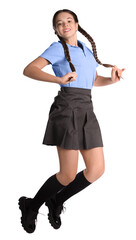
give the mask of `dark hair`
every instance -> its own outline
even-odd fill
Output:
[[[109,64],[105,64],[101,63],[101,62],[98,58],[97,56],[96,45],[92,37],[78,24],[78,31],[84,35],[88,40],[91,43],[94,56],[94,57],[98,64],[103,65],[105,67],[113,67],[113,65]],[[74,66],[71,62],[71,60],[68,47],[64,39],[57,34],[56,33],[55,31],[56,36],[57,35],[61,42],[63,46],[66,58],[69,63],[70,67],[72,71],[76,71]],[[54,14],[52,22],[53,24],[53,28],[57,27],[56,26],[56,18],[59,13],[66,12],[72,15],[76,23],[78,23],[79,22],[77,16],[73,11],[66,9],[61,9],[63,10],[59,10]]]

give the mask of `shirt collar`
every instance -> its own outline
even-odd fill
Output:
[[[82,45],[84,54],[86,57],[86,46],[85,45],[82,41],[76,40]],[[79,47],[71,45],[67,43],[66,43],[69,47],[73,48],[77,48]],[[57,42],[62,42],[60,40]]]
[[[86,48],[85,44],[81,41],[77,40],[82,46],[83,48],[84,54],[86,57]]]

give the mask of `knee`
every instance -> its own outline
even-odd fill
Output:
[[[96,180],[101,177],[104,173],[105,171],[105,165],[104,164],[105,163],[101,164],[95,168],[94,172],[96,176]]]
[[[73,180],[74,182],[74,180],[76,176],[76,174],[69,174],[64,176],[65,180],[65,181],[67,184],[67,185],[71,183]]]
[[[98,175],[102,176],[104,174],[105,170],[105,163],[104,162],[101,164],[100,165],[98,168]]]
[[[100,168],[98,170],[98,178],[99,178],[104,174],[105,170],[105,165],[104,165],[100,166]]]
[[[65,185],[65,186],[69,184],[73,181],[74,181],[75,177],[76,177],[76,173],[63,173],[59,172],[57,175],[58,180],[62,183],[61,184]]]
[[[105,171],[105,165],[103,164],[98,166],[94,166],[90,169],[86,169],[85,172],[85,174],[87,178],[90,182],[93,182],[100,178],[104,173]]]

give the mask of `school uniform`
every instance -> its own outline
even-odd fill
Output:
[[[84,43],[78,40],[78,47],[66,43],[69,49],[72,64],[73,64],[76,70],[77,76],[76,80],[65,84],[60,84],[60,89],[58,92],[57,96],[54,97],[54,101],[50,107],[49,116],[43,140],[43,144],[47,145],[58,146],[67,149],[90,149],[96,147],[103,147],[103,142],[100,127],[97,119],[95,114],[93,110],[93,105],[92,101],[91,90],[93,86],[96,74],[96,69],[99,65],[96,61],[92,52]],[[72,71],[67,60],[65,56],[64,49],[60,41],[57,42],[53,42],[40,56],[48,60],[51,64],[54,72],[56,76],[61,77],[67,73]]]

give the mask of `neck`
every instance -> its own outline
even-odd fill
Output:
[[[66,43],[73,46],[77,46],[78,47],[77,37],[73,37],[75,38],[64,39]]]
[[[75,42],[71,41],[67,41],[65,40],[66,43],[73,46],[77,46],[78,47],[77,41]]]

